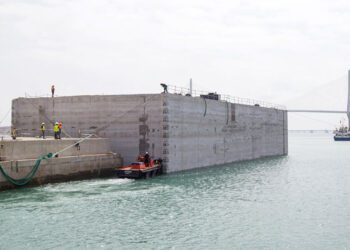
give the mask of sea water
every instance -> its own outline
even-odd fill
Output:
[[[122,179],[98,179],[41,186],[41,187],[12,190],[0,193],[0,249],[205,249],[350,249],[350,142],[333,142],[331,134],[302,134],[289,135],[289,155],[284,157],[275,157],[165,175],[152,179],[137,181]]]

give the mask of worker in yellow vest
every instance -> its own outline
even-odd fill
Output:
[[[53,128],[54,132],[54,135],[55,139],[59,139],[59,126],[57,121],[54,126],[54,130]]]
[[[58,125],[59,130],[58,135],[58,139],[61,139],[62,127],[62,122],[59,122]]]

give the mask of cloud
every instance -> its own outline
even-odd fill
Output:
[[[5,96],[0,102],[0,116],[6,113],[12,99],[26,92],[39,95],[49,93],[50,84],[55,82],[59,94],[64,95],[109,93],[113,94],[128,93],[159,92],[159,82],[167,82],[179,85],[187,85],[189,77],[193,78],[195,87],[241,96],[281,103],[311,89],[316,88],[329,80],[337,78],[345,73],[349,66],[348,57],[350,51],[348,47],[350,37],[345,24],[350,22],[349,12],[350,4],[346,1],[287,0],[283,1],[272,0],[262,1],[183,1],[138,0],[124,1],[91,0],[61,1],[13,1],[0,1],[0,82]]]

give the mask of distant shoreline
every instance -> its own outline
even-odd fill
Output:
[[[309,129],[311,130],[288,130],[288,132],[295,133],[333,133],[333,130],[315,130]]]

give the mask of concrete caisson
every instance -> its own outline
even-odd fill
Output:
[[[39,135],[39,127],[41,122],[51,123],[55,121],[62,121],[65,132],[73,137],[82,134],[94,133],[102,137],[109,138],[111,142],[111,151],[121,153],[125,163],[129,163],[135,160],[136,156],[147,151],[155,158],[159,157],[164,159],[167,172],[171,172],[258,158],[269,156],[287,155],[288,151],[287,116],[286,111],[275,109],[231,103],[194,97],[171,94],[142,94],[138,95],[81,96],[46,98],[20,98],[13,100],[12,113],[13,125],[24,135],[35,136]]]

